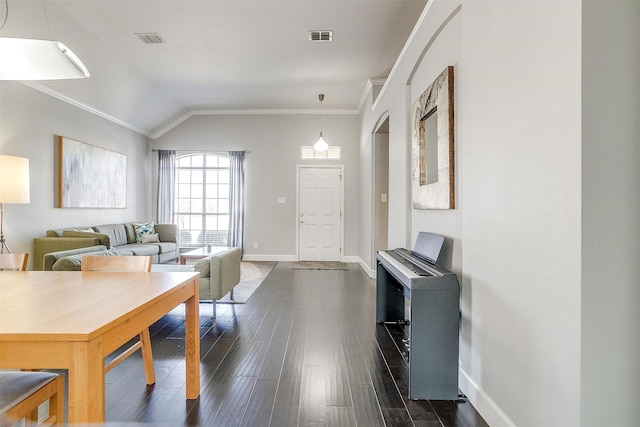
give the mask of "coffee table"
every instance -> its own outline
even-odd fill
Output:
[[[179,258],[180,260],[180,264],[185,264],[187,259],[201,259],[224,251],[230,249],[230,247],[225,247],[213,246],[205,247],[207,246],[199,248],[180,254]]]

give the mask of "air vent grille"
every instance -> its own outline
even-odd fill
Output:
[[[140,40],[146,44],[161,44],[166,43],[161,37],[158,33],[134,33]]]
[[[330,30],[313,30],[309,31],[309,39],[310,41],[319,42],[325,42],[332,41],[333,36],[333,32]]]

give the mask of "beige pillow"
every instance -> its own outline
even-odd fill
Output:
[[[52,269],[54,271],[81,271],[81,263],[82,255],[73,255],[71,256],[67,256],[59,259],[53,264]]]
[[[155,234],[143,234],[140,236],[141,240],[141,243],[160,243],[159,236],[157,233]]]
[[[208,277],[210,274],[210,266],[211,258],[209,257],[205,257],[197,262],[195,265],[194,270],[195,271],[200,273],[200,277]]]

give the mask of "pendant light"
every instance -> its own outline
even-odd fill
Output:
[[[90,73],[82,62],[67,46],[60,42],[52,40],[46,40],[0,37],[0,76],[0,80],[50,80],[84,78],[89,77]],[[5,0],[5,15],[0,30],[4,29],[8,16],[8,1]],[[42,0],[45,17],[51,39],[51,33],[45,6]]]
[[[324,139],[322,129],[320,132],[320,136],[318,140],[313,146],[314,150],[319,152],[323,152],[327,151],[329,147],[327,143]],[[321,105],[321,130],[322,128],[322,103],[324,99],[324,94],[319,94],[319,98]]]

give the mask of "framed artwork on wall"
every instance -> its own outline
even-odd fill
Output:
[[[57,196],[59,208],[126,208],[127,159],[126,155],[61,136],[57,136],[58,168],[57,166],[58,177]]]
[[[448,66],[420,96],[412,106],[413,129],[412,140],[412,201],[414,209],[455,209],[454,136],[454,66]]]

